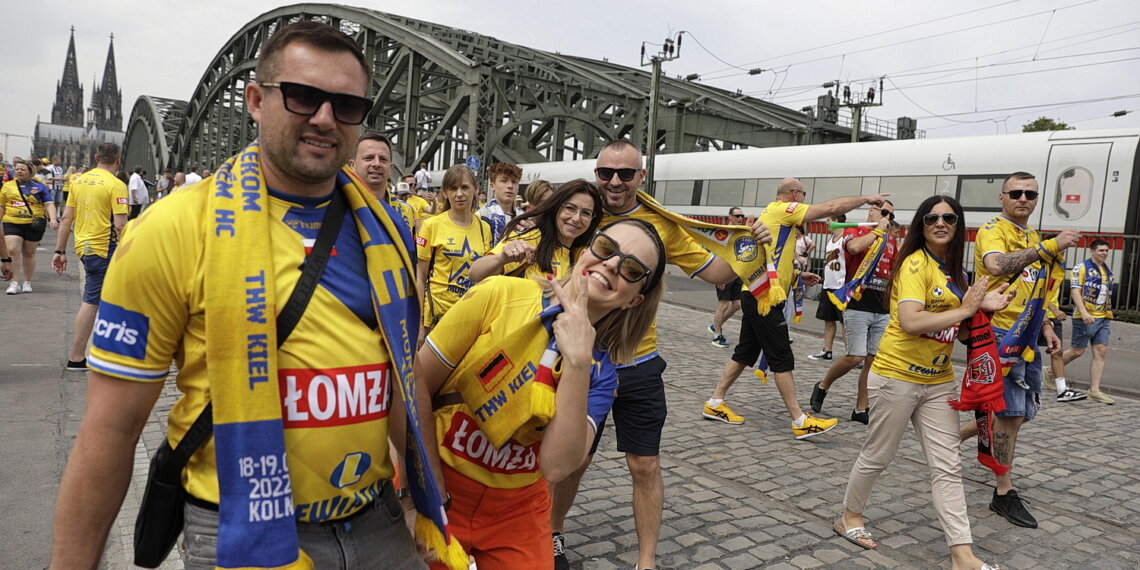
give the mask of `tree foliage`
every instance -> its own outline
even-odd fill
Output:
[[[1023,125],[1023,132],[1037,132],[1063,130],[1072,130],[1076,127],[1072,127],[1061,121],[1042,116],[1035,120],[1027,123]]]

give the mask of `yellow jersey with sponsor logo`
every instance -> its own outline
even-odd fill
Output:
[[[452,308],[424,342],[448,368],[454,371],[466,357],[494,353],[520,324],[537,316],[544,307],[542,287],[535,280],[493,276],[482,281]],[[490,487],[505,489],[526,487],[542,479],[542,474],[538,461],[541,442],[524,445],[513,439],[498,449],[493,447],[475,422],[473,410],[464,402],[439,408],[433,413],[441,461],[468,477]],[[616,370],[604,352],[595,350],[587,402],[587,420],[598,431],[612,406],[617,387]],[[458,393],[460,379],[453,375],[439,389],[438,394]],[[554,369],[555,382],[560,378],[560,370]],[[534,355],[535,362],[542,355]]]
[[[394,476],[387,438],[393,371],[379,331],[359,233],[348,211],[326,267],[301,320],[278,352],[278,377],[289,479],[298,520],[319,521],[347,517],[378,495],[384,481]],[[210,225],[205,206],[211,184],[200,184],[175,192],[146,210],[130,227],[112,259],[104,285],[88,363],[96,372],[130,381],[164,382],[173,359],[178,369],[176,385],[182,395],[169,414],[169,438],[177,443],[208,401],[209,379],[206,359],[204,266],[205,232]],[[269,191],[270,238],[276,308],[282,308],[301,275],[300,269],[315,241],[328,199],[307,200]],[[192,457],[183,475],[183,486],[195,497],[215,503],[219,501],[213,438]],[[278,489],[282,479],[261,481]],[[249,346],[250,350],[269,351],[273,346]]]
[[[74,209],[74,223],[73,227],[75,252],[78,256],[93,255],[106,258],[113,252],[119,239],[113,224],[113,215],[126,215],[129,210],[127,185],[110,172],[101,168],[94,168],[81,175],[73,178],[66,205]]]
[[[880,342],[877,355],[872,366],[872,371],[882,376],[919,384],[939,384],[954,380],[951,358],[959,327],[957,323],[941,331],[916,336],[906,333],[901,327],[898,316],[898,308],[901,303],[914,302],[921,303],[926,311],[937,313],[955,309],[961,305],[961,300],[949,284],[949,280],[940,263],[923,249],[906,257],[891,290],[890,303],[890,322]]]
[[[976,277],[989,276],[991,280],[986,291],[994,291],[1011,279],[1009,275],[994,276],[987,270],[983,261],[986,255],[993,253],[1008,253],[1032,247],[1041,241],[1038,232],[1032,228],[1019,225],[1003,215],[999,215],[985,223],[978,231],[975,240],[975,267]],[[1013,282],[1007,292],[1014,292],[1015,296],[1006,309],[993,314],[991,321],[992,326],[1007,332],[1021,313],[1030,299],[1040,271],[1046,270],[1045,263],[1038,259],[1021,270],[1020,274]],[[1047,294],[1044,299],[1049,299],[1051,295]]]
[[[426,327],[432,327],[473,284],[469,274],[471,263],[488,252],[492,244],[492,234],[488,224],[476,216],[468,226],[458,226],[446,212],[423,221],[416,240],[418,260],[430,263],[427,279],[427,288],[423,308],[423,322]]]
[[[714,261],[714,255],[700,245],[674,223],[639,203],[632,210],[617,215],[605,210],[600,227],[602,228],[622,218],[635,218],[643,220],[654,226],[661,239],[666,251],[666,262],[680,268],[692,278]],[[656,337],[657,324],[655,320],[649,331],[636,350],[633,363],[622,363],[623,367],[632,364],[636,364],[649,359],[657,354]]]
[[[1102,265],[1097,266],[1100,271],[1094,271],[1094,279],[1089,279],[1089,268],[1087,263],[1080,263],[1070,270],[1070,287],[1082,289],[1082,296],[1073,296],[1074,307],[1073,314],[1074,319],[1082,318],[1079,309],[1075,306],[1075,302],[1083,302],[1086,310],[1090,316],[1096,319],[1110,318],[1111,295],[1113,287],[1113,281],[1108,276],[1108,269]]]
[[[4,183],[0,190],[0,202],[3,206],[3,222],[15,224],[30,224],[35,217],[46,217],[44,204],[53,202],[52,192],[44,183],[36,179],[20,182],[14,179]]]
[[[534,279],[545,280],[547,275],[536,262],[527,263],[523,262],[511,262],[504,265],[503,270],[504,275],[524,277]],[[488,254],[501,255],[507,243],[516,240],[521,240],[536,248],[537,248],[542,238],[541,231],[535,227],[503,238],[496,246],[492,248]],[[551,259],[552,273],[556,279],[562,279],[568,275],[572,264],[570,249],[558,244],[553,253]],[[524,271],[522,275],[517,275],[520,270]]]
[[[771,249],[779,278],[779,283],[785,292],[791,291],[791,287],[794,277],[795,246],[797,241],[797,237],[795,228],[803,224],[809,206],[803,203],[775,201],[767,205],[758,218],[768,227],[773,239]]]

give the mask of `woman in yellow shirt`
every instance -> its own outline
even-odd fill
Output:
[[[664,286],[661,282],[665,267],[664,245],[653,227],[642,220],[624,219],[595,232],[567,279],[543,285],[533,280],[492,277],[474,287],[438,324],[416,356],[415,377],[424,379],[432,397],[438,449],[451,505],[447,515],[452,533],[481,568],[553,569],[548,482],[557,482],[581,466],[612,405],[617,387],[616,363],[632,361],[638,344],[651,327]],[[535,439],[527,427],[517,430],[498,448],[478,425],[508,412],[503,399],[494,407],[468,402],[463,396],[465,386],[481,393],[501,378],[513,377],[510,393],[541,381],[534,362],[553,369],[554,409]],[[559,356],[548,360],[548,334],[527,345],[537,317],[555,312],[561,307],[550,328]]]
[[[424,296],[422,329],[419,337],[422,341],[426,334],[457,300],[474,284],[469,275],[470,264],[491,249],[492,233],[487,223],[474,215],[475,196],[478,186],[475,176],[464,164],[457,164],[448,169],[443,177],[441,215],[433,216],[422,223],[416,239],[418,253],[417,288]]]
[[[602,198],[595,185],[581,178],[564,184],[539,206],[513,219],[504,230],[504,238],[489,253],[472,264],[470,273],[471,279],[477,282],[491,275],[505,274],[543,280],[552,274],[557,280],[566,277],[574,260],[572,254],[587,244],[600,223],[602,210]]]
[[[932,493],[936,512],[950,548],[953,570],[997,568],[982,562],[972,553],[972,540],[962,480],[958,412],[950,408],[946,401],[956,395],[956,384],[950,358],[962,324],[979,310],[994,311],[1006,307],[1010,299],[1002,288],[987,295],[988,278],[984,277],[968,289],[963,265],[966,231],[962,207],[951,197],[935,195],[920,204],[892,268],[890,294],[891,319],[869,375],[870,416],[867,439],[851,471],[844,500],[845,512],[834,524],[835,531],[849,541],[866,549],[878,547],[861,517],[875,481],[893,459],[908,423],[912,423],[932,472]]]

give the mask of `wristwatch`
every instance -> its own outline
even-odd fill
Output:
[[[0,258],[0,263],[12,263],[14,258],[10,257],[3,257],[5,258]]]
[[[54,253],[60,255],[66,255],[66,251],[64,250],[55,250]]]

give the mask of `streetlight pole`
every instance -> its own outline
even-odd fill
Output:
[[[681,40],[683,32],[679,32],[673,37],[665,39],[661,49],[657,54],[649,54],[647,60],[646,43],[643,42],[641,50],[641,66],[652,65],[652,71],[649,98],[648,120],[646,142],[647,168],[647,175],[644,188],[650,195],[654,195],[654,175],[657,140],[657,120],[659,104],[662,63],[676,59],[680,57]]]

